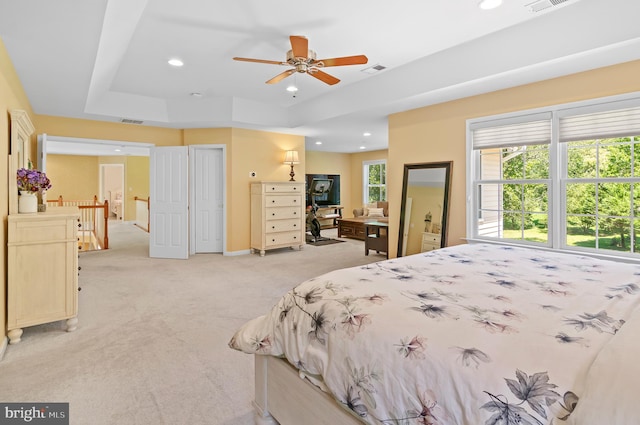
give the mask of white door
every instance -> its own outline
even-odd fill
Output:
[[[150,227],[149,252],[150,257],[164,258],[187,259],[189,255],[188,202],[188,151],[186,146],[178,146],[176,147],[157,147],[151,149],[150,162]]]
[[[193,147],[190,153],[192,167],[193,185],[192,219],[196,223],[192,235],[195,253],[211,253],[223,251],[224,201],[224,161],[222,148],[200,147]]]

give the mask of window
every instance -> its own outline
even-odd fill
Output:
[[[468,160],[470,169],[468,185],[471,203],[468,215],[468,233],[472,239],[489,240],[625,257],[640,258],[640,96],[609,99],[555,107],[518,114],[469,121]]]
[[[367,161],[363,162],[363,196],[365,204],[380,201],[387,201],[386,184],[386,160],[380,160],[378,161]]]

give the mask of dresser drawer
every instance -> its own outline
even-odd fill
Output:
[[[266,233],[282,232],[287,231],[299,231],[301,225],[299,219],[286,219],[284,220],[267,220],[266,225]]]
[[[439,249],[440,247],[438,243],[437,245],[435,244],[423,243],[422,246],[421,252],[426,252]]]
[[[438,235],[423,234],[423,243],[430,243],[439,244],[440,242],[440,236]]]
[[[76,237],[75,230],[73,226],[73,222],[63,219],[50,219],[46,220],[18,221],[10,223],[11,231],[9,234],[8,240],[8,244],[17,243],[23,244],[30,243],[57,241],[72,239]]]
[[[279,219],[285,219],[294,218],[299,219],[303,216],[301,207],[276,207],[274,208],[266,208],[266,220]]]
[[[302,239],[302,233],[299,231],[292,231],[288,232],[284,232],[267,234],[265,237],[265,244],[267,248],[271,246],[283,245],[290,244],[300,244],[305,242]]]
[[[265,198],[265,203],[267,208],[277,206],[277,207],[288,206],[295,206],[302,205],[302,197],[298,195],[287,195],[271,196],[267,195]]]
[[[275,183],[277,184],[272,184],[266,185],[264,189],[266,193],[287,193],[285,192],[294,193],[300,193],[300,187],[296,185],[297,186],[285,184],[279,184]]]

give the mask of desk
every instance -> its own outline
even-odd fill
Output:
[[[342,219],[342,214],[343,206],[325,206],[323,207],[318,207],[316,213],[316,217],[319,221],[321,225],[321,229],[334,228],[338,227],[338,220]]]
[[[369,255],[369,250],[376,250],[377,253],[384,252],[388,259],[388,223],[373,221],[364,223],[365,229],[365,255]]]

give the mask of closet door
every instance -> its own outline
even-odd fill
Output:
[[[200,147],[190,149],[190,155],[193,171],[192,188],[193,192],[192,215],[192,222],[196,222],[192,234],[195,253],[210,253],[223,252],[224,208],[225,204],[224,195],[224,160],[222,148]]]
[[[187,259],[189,255],[188,184],[188,149],[185,145],[174,147],[158,147],[151,149],[150,162],[150,228],[149,251],[150,257],[163,258]]]

